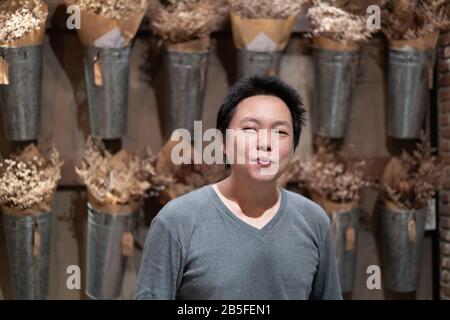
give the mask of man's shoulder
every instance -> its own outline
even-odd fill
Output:
[[[198,215],[205,212],[207,208],[208,203],[209,191],[209,185],[207,185],[189,192],[176,198],[171,200],[165,204],[161,210],[157,214],[156,218],[165,222],[177,222],[195,219]]]
[[[283,189],[286,191],[288,200],[288,207],[296,217],[303,219],[311,223],[318,224],[323,227],[328,228],[330,221],[329,217],[325,211],[320,205],[304,196],[298,193],[289,190]]]

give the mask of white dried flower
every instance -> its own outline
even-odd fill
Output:
[[[148,149],[145,156],[141,158],[135,155],[131,155],[123,150],[114,155],[107,151],[103,143],[99,140],[89,137],[86,147],[85,155],[82,163],[79,168],[75,168],[76,172],[83,181],[91,194],[99,203],[114,205],[125,205],[141,199],[147,196],[147,190],[151,187],[150,178],[155,174],[153,164],[154,158]]]
[[[143,10],[146,6],[147,0],[68,0],[67,3],[78,5],[83,10],[89,11],[96,14],[112,19],[121,20],[126,18]]]
[[[174,1],[172,0],[168,6],[160,6],[153,17],[151,17],[151,26],[154,32],[162,39],[170,43],[180,43],[203,38],[209,37],[217,20],[223,15],[223,9],[220,5],[224,1],[210,0],[184,0]]]
[[[39,156],[29,157],[28,155],[38,152],[34,145],[30,145],[19,155],[3,161],[0,165],[0,204],[7,207],[22,210],[29,209],[50,201],[57,187],[57,183],[61,177],[60,172],[63,161],[60,160],[59,154],[55,148],[52,148],[49,159],[45,159],[39,152]]]
[[[351,44],[367,41],[371,36],[373,32],[367,25],[367,21],[365,16],[358,15],[347,12],[337,7],[321,1],[314,1],[312,6],[308,11],[307,15],[310,19],[313,30],[313,34],[329,38],[342,43]]]
[[[242,18],[253,19],[282,19],[297,15],[301,11],[303,4],[307,1],[297,0],[230,0],[231,11]]]
[[[43,3],[39,0],[9,0],[0,2],[0,43],[15,41],[20,39],[33,30],[38,30],[47,17],[47,13],[43,8]]]

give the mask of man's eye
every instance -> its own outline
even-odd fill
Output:
[[[285,131],[277,129],[276,129],[273,131],[277,134],[286,135],[289,134]]]
[[[251,133],[256,132],[256,129],[254,128],[247,127],[242,129],[244,132],[248,132]]]

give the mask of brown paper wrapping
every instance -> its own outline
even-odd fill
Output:
[[[355,51],[359,49],[359,46],[355,44],[348,44],[331,39],[326,37],[318,36],[314,36],[313,39],[313,46],[317,48],[328,50],[339,51]]]
[[[198,39],[186,42],[180,43],[169,43],[165,44],[165,46],[167,50],[184,52],[203,52],[208,50],[210,45],[210,40],[209,36],[204,38]]]
[[[311,191],[311,196],[313,201],[319,204],[326,211],[328,215],[332,215],[333,213],[342,212],[346,211],[346,212],[350,211],[354,209],[358,206],[358,201],[349,202],[341,203],[331,201],[322,196],[316,192],[315,191]]]
[[[0,56],[0,85],[8,85],[9,83],[9,67],[7,61]]]
[[[439,30],[424,37],[408,40],[398,40],[388,39],[389,45],[392,48],[399,50],[411,50],[426,51],[435,49],[437,44],[439,35]]]
[[[146,11],[147,5],[145,1],[145,5],[140,12],[134,14],[123,20],[117,20],[98,15],[87,10],[80,10],[80,29],[77,30],[81,43],[86,47],[127,47],[136,34],[138,30]],[[100,46],[96,41],[115,29],[117,29],[120,33],[122,40],[122,42],[111,45]],[[68,6],[76,4],[73,0],[65,0],[66,5]]]
[[[240,49],[248,49],[248,45],[260,34],[263,33],[275,43],[277,47],[273,51],[282,51],[287,45],[290,39],[296,17],[292,16],[285,19],[248,19],[242,18],[231,12],[231,23],[234,42],[236,47]]]
[[[141,207],[142,201],[137,201],[126,204],[117,204],[109,203],[106,201],[100,202],[97,198],[93,196],[89,189],[87,193],[88,195],[88,201],[90,206],[97,211],[107,214],[118,215],[129,215],[135,212]]]

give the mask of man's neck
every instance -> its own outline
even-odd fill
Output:
[[[251,218],[257,218],[266,213],[271,214],[270,209],[275,209],[279,202],[281,195],[275,182],[259,182],[246,179],[239,179],[233,174],[216,184],[217,187],[222,195],[228,200],[233,202],[238,205],[243,214]]]

